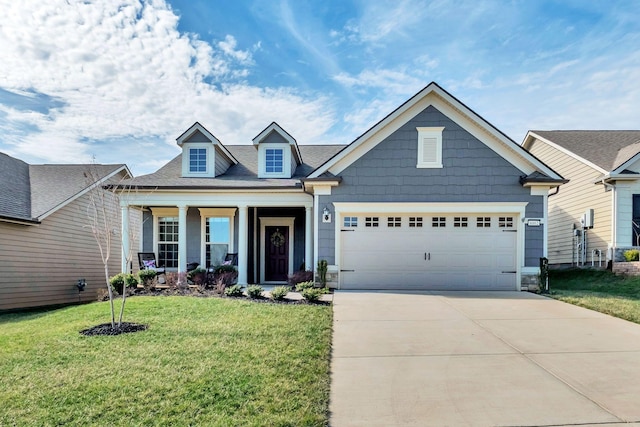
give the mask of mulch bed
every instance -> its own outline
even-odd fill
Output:
[[[116,325],[113,329],[111,323],[102,324],[80,331],[80,333],[86,336],[105,336],[103,335],[111,336],[120,335],[120,334],[137,332],[146,330],[148,327],[148,325],[126,322],[122,322],[119,327],[116,323]]]

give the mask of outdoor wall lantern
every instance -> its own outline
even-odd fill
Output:
[[[331,221],[331,214],[328,208],[326,206],[323,210],[322,221],[324,223],[330,223]]]
[[[86,286],[86,281],[83,277],[82,279],[78,279],[78,281],[76,285],[78,289],[79,292],[85,291],[84,290]]]

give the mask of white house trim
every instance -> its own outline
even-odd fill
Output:
[[[269,282],[265,281],[265,266],[266,252],[265,254],[266,241],[265,230],[267,226],[279,226],[288,228],[289,244],[289,248],[288,273],[289,275],[293,273],[294,249],[294,225],[295,217],[259,217],[260,225],[260,246],[261,250],[260,263],[260,283],[277,283],[275,282]]]
[[[522,145],[525,149],[530,149],[530,146],[533,141],[531,138],[535,138],[542,142],[567,155],[584,164],[604,174],[606,174],[608,171],[585,159],[581,157],[561,146],[547,139],[542,137],[534,132],[529,131],[525,137],[524,141]]]
[[[436,84],[431,82],[429,85],[393,112],[364,133],[338,154],[314,171],[308,178],[316,178],[328,171],[336,175],[340,173],[371,149],[381,142],[427,107],[432,105],[444,114],[508,161],[525,174],[529,174],[538,170],[552,178],[561,179],[559,175],[506,136]]]

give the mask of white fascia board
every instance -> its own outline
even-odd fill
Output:
[[[186,131],[176,139],[178,145],[182,147],[183,143],[193,135],[197,131],[199,131],[205,135],[215,147],[221,151],[233,164],[238,164],[238,162],[235,158],[218,139],[203,126],[200,123],[196,122]]]
[[[630,175],[621,173],[626,169],[627,169],[633,164],[640,160],[640,153],[635,154],[635,155],[615,169],[609,173],[613,176],[614,175]]]
[[[500,214],[505,213],[512,213],[524,216],[525,210],[529,202],[462,202],[440,203],[418,202],[401,203],[355,202],[333,202],[336,213],[379,213],[383,214],[390,213],[403,213],[407,214],[418,213],[432,213],[436,214],[455,213],[495,213]]]
[[[527,145],[530,145],[529,141],[534,141],[529,138],[534,138],[546,144],[563,153],[588,166],[604,174],[606,174],[608,171],[602,168],[567,149],[547,139],[542,137],[534,132],[529,131],[523,142],[523,147],[527,148]]]
[[[535,171],[540,171],[553,178],[562,179],[558,174],[497,130],[483,119],[436,85],[431,83],[425,89],[365,133],[323,166],[312,173],[308,178],[315,178],[328,171],[337,176],[349,166],[371,149],[381,142],[422,111],[432,105],[445,115],[524,173],[529,174]]]
[[[126,165],[123,165],[98,181],[90,185],[81,191],[72,196],[53,208],[36,218],[39,221],[41,221],[58,210],[71,203],[95,188],[99,186],[101,187],[105,182],[122,171],[125,171],[128,177],[132,177],[131,173]]]
[[[124,202],[128,205],[153,206],[178,206],[182,205],[196,207],[238,207],[242,206],[261,207],[313,207],[313,197],[310,195],[299,190],[295,192],[244,193],[235,191],[233,192],[201,192],[165,193],[157,192],[146,194],[135,194],[128,196]]]
[[[277,132],[281,136],[287,141],[291,148],[292,152],[296,159],[297,165],[302,164],[302,159],[300,151],[296,140],[277,123],[273,122],[255,137],[252,139],[253,145],[257,147],[263,139],[267,136],[273,131]]]

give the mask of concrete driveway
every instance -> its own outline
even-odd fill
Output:
[[[331,427],[360,426],[495,426],[640,425],[640,325],[532,294],[517,292],[373,292],[337,291],[334,296],[334,323],[330,409]]]

